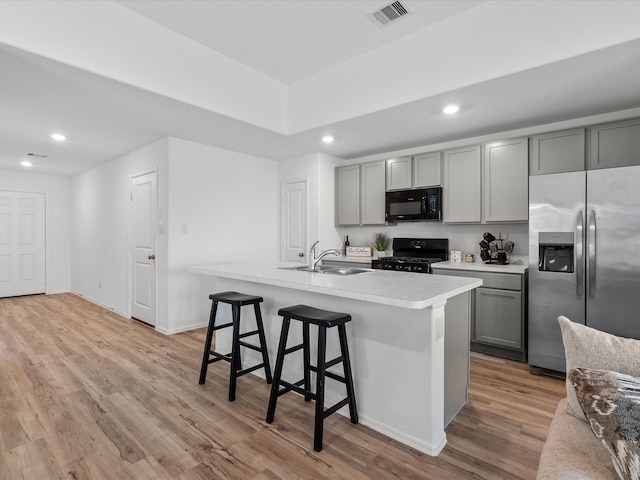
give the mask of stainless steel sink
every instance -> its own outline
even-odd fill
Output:
[[[281,267],[281,269],[298,271],[311,272],[321,273],[327,270],[337,268],[337,267],[321,265],[317,265],[315,272],[314,270],[310,270],[308,266],[306,265],[300,265],[302,266],[290,267]]]
[[[328,270],[323,271],[322,273],[337,275],[341,275],[345,276],[375,271],[371,269],[357,268],[345,268],[335,267]]]
[[[279,267],[282,269],[288,270],[308,272],[328,274],[345,276],[350,275],[369,272],[373,272],[373,269],[357,268],[347,268],[325,265],[317,265],[315,271],[309,270],[309,266],[305,265],[293,267]]]

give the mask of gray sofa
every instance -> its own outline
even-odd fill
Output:
[[[567,399],[562,399],[559,404],[554,415],[540,459],[537,476],[537,480],[582,480],[591,479],[614,480],[618,478],[612,463],[610,454],[598,441],[591,430],[588,423],[575,417],[567,412]]]

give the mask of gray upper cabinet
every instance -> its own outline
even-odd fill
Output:
[[[444,223],[479,223],[481,219],[481,149],[479,145],[463,148],[453,149],[444,152],[443,205]]]
[[[399,158],[390,159],[386,161],[386,191],[409,189],[412,188],[412,161],[411,157],[401,157]]]
[[[590,128],[590,149],[588,169],[598,169],[636,165],[640,165],[640,118],[635,120],[619,122],[602,125],[594,126]]]
[[[336,168],[336,221],[336,225],[360,225],[360,165],[349,165],[351,166],[340,167]]]
[[[578,171],[585,170],[585,128],[571,130],[555,132],[531,136],[530,175],[537,175]]]
[[[386,190],[388,191],[437,186],[442,184],[441,166],[442,164],[442,152],[434,152],[417,155],[412,157],[402,157],[386,160]]]
[[[337,226],[349,226],[385,224],[385,161],[379,161],[370,163],[345,166],[336,168],[335,188],[335,222]]]
[[[385,224],[385,161],[379,161],[361,165],[361,224],[366,225],[374,225]]]
[[[438,186],[442,184],[442,174],[441,169],[442,161],[442,152],[435,152],[431,153],[421,154],[413,157],[413,187],[418,188],[434,186]]]
[[[483,217],[484,222],[523,222],[528,220],[528,137],[484,144],[483,167],[484,188]]]

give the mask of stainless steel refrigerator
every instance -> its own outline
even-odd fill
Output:
[[[529,205],[529,267],[528,358],[532,372],[538,368],[565,373],[564,351],[557,316],[563,315],[576,322],[623,337],[640,338],[640,166],[625,167],[535,176],[530,176]]]

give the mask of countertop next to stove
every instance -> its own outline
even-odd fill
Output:
[[[497,263],[487,264],[480,260],[478,255],[476,255],[476,261],[472,263],[467,263],[463,261],[459,262],[455,262],[449,261],[433,263],[431,267],[435,270],[452,270],[471,271],[516,274],[525,274],[529,266],[527,255],[512,255],[509,264],[505,265],[495,264]]]

